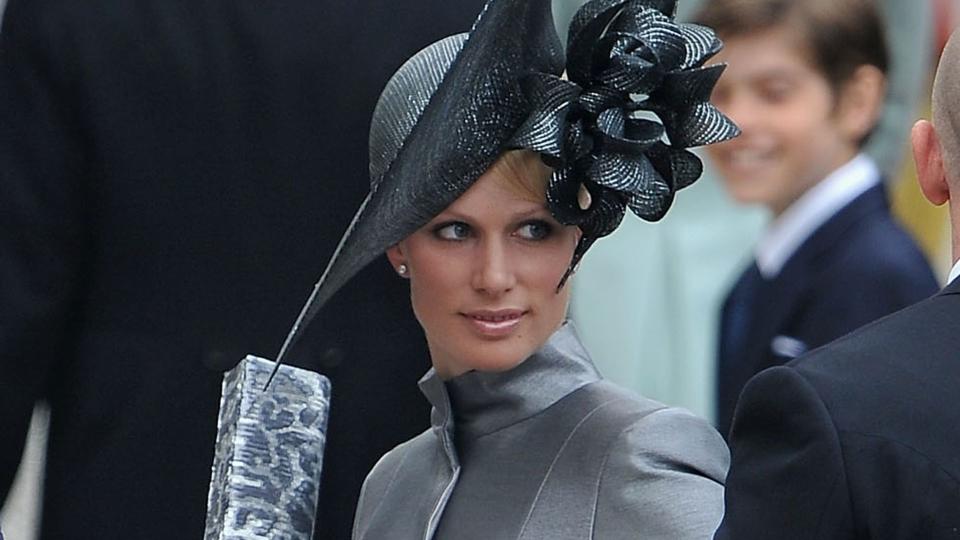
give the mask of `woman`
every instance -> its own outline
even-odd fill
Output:
[[[422,228],[388,251],[388,257],[400,275],[410,279],[413,308],[425,331],[434,368],[420,381],[421,389],[433,406],[432,429],[386,454],[366,480],[357,511],[354,539],[418,538],[491,539],[536,538],[710,538],[722,515],[723,482],[728,459],[723,441],[702,418],[637,397],[601,379],[565,318],[570,287],[557,288],[580,237],[578,228],[557,223],[547,208],[545,194],[548,174],[534,153],[507,153],[462,196]]]
[[[401,67],[383,92],[371,126],[371,191],[304,311],[303,322],[358,268],[384,250],[398,274],[410,280],[413,309],[425,332],[434,368],[419,383],[433,406],[432,429],[390,451],[367,477],[356,514],[354,539],[475,538],[708,538],[720,521],[728,454],[720,436],[701,419],[629,393],[601,379],[565,318],[569,294],[565,282],[590,244],[615,229],[627,209],[651,221],[664,215],[676,191],[697,178],[701,163],[684,148],[734,137],[737,129],[706,102],[719,69],[699,67],[720,48],[709,29],[673,23],[673,0],[593,0],[583,7],[571,23],[567,62],[560,51],[548,0],[492,0],[469,35],[453,36],[424,49]]]

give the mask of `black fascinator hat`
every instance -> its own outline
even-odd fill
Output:
[[[655,221],[665,214],[676,191],[692,183],[701,174],[701,162],[685,148],[732,138],[739,130],[707,102],[723,66],[701,67],[721,46],[708,28],[674,23],[676,0],[591,0],[578,11],[570,26],[567,62],[555,30],[550,0],[489,0],[470,33],[448,37],[425,48],[405,63],[387,84],[376,107],[370,133],[371,188],[314,289],[278,355],[278,363],[316,312],[360,269],[434,218],[464,193],[506,150],[529,149],[539,154],[555,171],[546,190],[550,210],[561,223],[580,226],[583,234],[564,280],[594,240],[615,230],[628,207],[641,218]]]

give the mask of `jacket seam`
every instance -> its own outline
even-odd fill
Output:
[[[581,427],[587,423],[598,411],[612,404],[623,400],[619,398],[614,398],[599,404],[587,413],[576,425],[567,436],[553,459],[538,487],[537,492],[523,521],[518,537],[522,537],[527,528],[537,506],[538,502],[549,479],[557,463],[563,455],[568,445],[578,433]],[[593,524],[590,525],[592,530]]]
[[[847,471],[846,456],[840,434],[841,430],[837,426],[833,412],[824,400],[820,393],[812,383],[799,371],[794,372],[811,391],[816,396],[819,403],[827,413],[832,431],[834,435],[839,456],[840,468],[843,480],[847,478]],[[815,530],[817,531],[817,537],[823,537],[824,533],[830,531],[823,531],[826,515],[825,507],[831,497],[827,496],[823,498],[823,503]],[[853,521],[855,522],[855,514],[852,496],[848,487],[846,490],[846,499],[848,511]],[[839,487],[841,478],[839,477],[834,480],[828,493],[832,495]]]
[[[597,479],[594,497],[593,511],[591,515],[591,522],[590,529],[592,538],[596,533],[597,514],[599,507],[599,497],[604,479],[606,475],[608,461],[617,443],[626,432],[634,428],[648,418],[656,413],[670,409],[667,405],[648,411],[636,418],[622,429],[618,432],[617,436],[612,441],[604,456]]]

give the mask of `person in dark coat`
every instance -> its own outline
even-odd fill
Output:
[[[755,249],[755,256],[724,300],[720,321],[717,370],[717,426],[726,437],[737,399],[746,381],[760,370],[783,363],[878,318],[935,293],[937,280],[914,240],[893,220],[879,168],[861,149],[877,122],[884,97],[888,60],[878,7],[870,0],[712,0],[694,19],[715,28],[727,46],[716,58],[730,64],[713,93],[713,102],[743,129],[741,137],[708,150],[729,192],[738,202],[764,205],[774,216]]]
[[[247,354],[273,357],[367,188],[367,132],[376,98],[389,77],[405,59],[437,38],[470,28],[482,0],[350,1],[115,1],[9,0],[0,33],[0,386],[0,502],[7,496],[20,458],[33,405],[46,401],[51,411],[43,501],[42,538],[162,539],[202,536],[222,374]],[[333,380],[333,399],[316,538],[348,538],[361,482],[380,454],[427,426],[427,410],[416,389],[416,376],[428,368],[422,333],[410,315],[408,295],[384,260],[376,262],[338,296],[291,357],[293,363],[322,372]]]
[[[960,366],[960,235],[960,142],[957,127],[960,123],[960,35],[955,33],[943,54],[934,86],[933,123],[921,121],[914,128],[912,136],[921,189],[933,204],[950,202],[955,265],[948,284],[939,294],[878,321],[790,363],[764,371],[752,379],[743,391],[731,432],[732,466],[726,482],[726,516],[716,536],[720,540],[763,538],[794,539],[960,539],[960,410],[956,403]]]

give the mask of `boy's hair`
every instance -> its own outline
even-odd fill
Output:
[[[873,65],[886,75],[889,62],[884,29],[878,6],[872,0],[705,0],[704,5],[694,17],[694,22],[712,27],[721,38],[727,39],[783,26],[796,31],[801,40],[801,44],[807,48],[814,64],[835,89],[846,83],[860,65]]]

